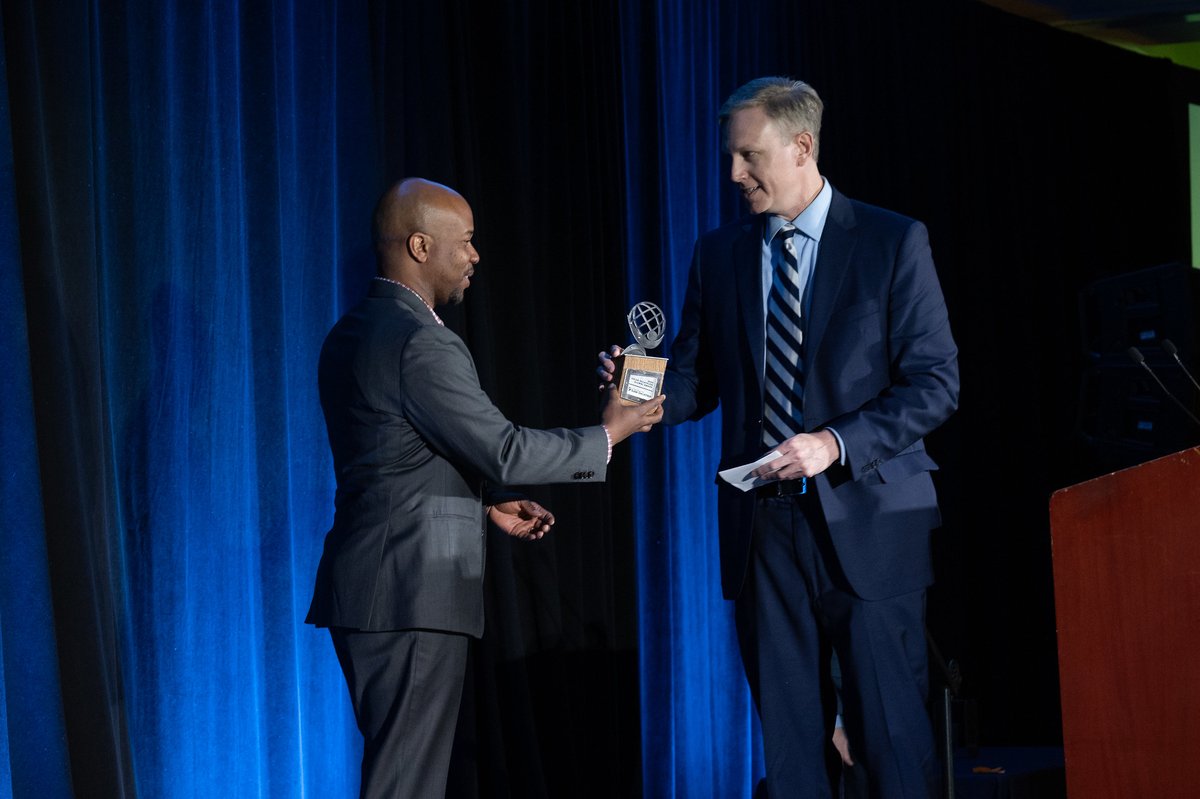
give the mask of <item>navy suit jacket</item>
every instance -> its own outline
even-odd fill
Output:
[[[841,566],[852,590],[863,599],[879,599],[926,587],[933,580],[928,534],[941,523],[930,471],[938,468],[925,451],[922,437],[942,423],[958,406],[957,352],[923,224],[848,198],[834,190],[811,284],[810,312],[805,320],[803,409],[806,431],[835,427],[845,444],[845,466],[836,464],[813,480]],[[701,417],[720,405],[722,412],[721,469],[761,458],[764,351],[764,321],[761,253],[764,219],[757,215],[704,234],[696,243],[679,331],[669,351],[664,422],[670,424]],[[723,594],[736,599],[745,579],[752,537],[755,497],[717,481]]]
[[[438,324],[420,300],[400,285],[374,280],[368,298],[340,320],[326,338],[319,362],[319,387],[337,480],[335,520],[326,538],[307,621],[312,624],[377,631],[422,628],[480,636],[484,626],[483,577],[485,558],[484,486],[603,481],[606,471],[607,438],[602,428],[538,430],[519,427],[506,420],[480,387],[472,358],[460,337]]]

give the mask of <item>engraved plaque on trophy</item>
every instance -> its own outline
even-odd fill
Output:
[[[660,308],[652,302],[639,302],[627,314],[627,323],[636,343],[632,344],[614,359],[615,365],[614,382],[618,387],[620,403],[627,405],[635,405],[661,395],[668,358],[648,356],[647,351],[661,345],[665,332],[665,318]]]

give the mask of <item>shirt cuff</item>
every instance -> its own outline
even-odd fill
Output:
[[[833,427],[825,427],[824,429],[830,432],[834,436],[837,441],[839,449],[839,464],[844,466],[846,464],[847,456],[845,444],[840,434]]]
[[[607,426],[602,424],[601,426],[606,437],[607,449],[606,464],[610,463],[611,461],[613,446],[612,438]]]

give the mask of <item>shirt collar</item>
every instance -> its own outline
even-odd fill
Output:
[[[823,186],[814,199],[799,215],[790,221],[776,215],[768,215],[764,232],[764,242],[769,244],[780,230],[789,225],[815,241],[819,242],[832,201],[832,188],[829,181],[823,178]]]

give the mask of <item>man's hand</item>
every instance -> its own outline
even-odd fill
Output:
[[[637,432],[648,432],[663,416],[662,406],[666,396],[662,395],[636,405],[625,406],[620,402],[617,388],[611,384],[605,390],[605,403],[602,412],[602,422],[607,429],[613,446]]]
[[[613,359],[621,354],[623,350],[620,346],[614,345],[607,351],[603,351],[598,354],[598,365],[596,371],[596,376],[599,381],[599,389],[602,391],[612,386],[615,372],[615,364]]]
[[[549,531],[555,520],[553,514],[536,502],[526,499],[502,502],[489,507],[488,514],[490,521],[510,536],[524,540],[539,540]]]
[[[840,452],[837,440],[829,430],[822,430],[812,434],[799,434],[783,442],[775,448],[782,456],[754,470],[753,475],[760,478],[772,480],[787,480],[802,477],[812,477],[824,471],[831,465],[839,460]]]
[[[834,730],[832,737],[832,742],[835,748],[838,752],[844,765],[849,767],[855,765],[851,755],[848,740],[843,727],[837,726]]]

